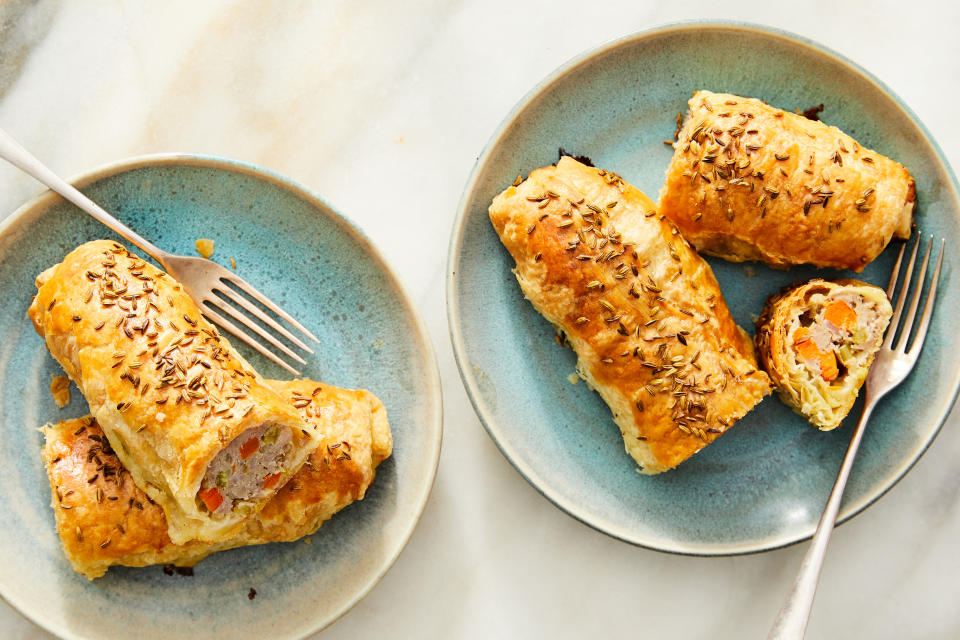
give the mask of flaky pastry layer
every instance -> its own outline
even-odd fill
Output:
[[[269,499],[300,468],[313,446],[302,419],[284,399],[266,384],[211,323],[207,322],[181,285],[116,242],[101,240],[83,244],[37,278],[38,291],[29,309],[29,317],[51,353],[85,396],[91,411],[137,485],[164,508],[171,538],[179,544],[193,539],[216,541],[232,538],[242,526],[245,516],[263,507]],[[213,515],[197,496],[207,468],[216,455],[237,437],[268,424],[289,431],[292,447],[282,462],[284,466],[278,482],[239,510]]]
[[[769,106],[760,100],[697,90],[691,100],[660,195],[659,209],[699,251],[734,261],[762,261],[779,268],[802,264],[850,269],[859,272],[883,250],[893,237],[909,238],[915,195],[914,181],[902,165],[874,151],[864,148],[838,128]]]
[[[516,262],[515,275],[526,297],[558,330],[578,355],[578,372],[606,401],[622,434],[626,450],[648,475],[671,469],[716,439],[770,392],[767,376],[757,369],[750,337],[734,323],[711,269],[645,195],[611,172],[589,167],[565,156],[556,165],[533,170],[528,178],[497,195],[489,209],[491,223]]]
[[[243,528],[234,537],[216,542],[191,541],[178,546],[170,540],[163,509],[138,488],[92,417],[75,419],[42,428],[47,440],[42,453],[49,477],[58,533],[66,556],[76,571],[91,579],[102,576],[111,565],[140,566],[169,563],[188,567],[214,552],[248,545],[295,540],[314,532],[326,520],[353,501],[362,499],[374,478],[376,466],[392,453],[392,439],[384,406],[373,394],[360,390],[345,390],[304,379],[290,382],[268,381],[284,398],[298,408],[311,433],[312,451],[306,463],[260,512],[245,520]]]
[[[779,396],[785,403],[821,430],[831,430],[839,426],[852,408],[879,349],[892,314],[891,306],[883,290],[867,283],[849,279],[830,281],[816,279],[789,287],[768,299],[756,325],[756,343],[761,365],[770,377]]]

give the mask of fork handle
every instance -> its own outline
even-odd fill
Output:
[[[4,130],[0,128],[0,156],[71,202],[121,236],[141,249],[162,264],[168,254],[119,221],[52,171],[25,149]]]
[[[874,403],[872,398],[866,397],[863,411],[857,424],[850,442],[840,470],[815,533],[791,589],[778,613],[773,625],[767,636],[767,640],[803,640],[830,538],[835,525],[843,494],[866,424],[873,410]]]

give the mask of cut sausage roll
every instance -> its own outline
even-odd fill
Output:
[[[884,249],[893,237],[909,238],[915,195],[914,182],[904,166],[862,146],[838,128],[772,107],[756,99],[697,90],[691,100],[660,195],[660,212],[672,220],[697,250],[733,261],[762,261],[780,269],[801,263],[860,271]]]
[[[506,189],[493,200],[489,213],[493,226],[516,263],[515,274],[526,298],[553,324],[578,355],[578,373],[608,404],[624,438],[625,448],[647,475],[671,469],[716,439],[769,392],[768,376],[758,370],[749,336],[734,323],[709,265],[697,255],[670,223],[657,214],[653,202],[615,174],[562,157],[557,165],[537,169],[524,181]]]
[[[191,566],[213,552],[247,545],[295,540],[315,532],[324,521],[355,500],[362,500],[380,462],[392,453],[392,441],[385,408],[370,392],[340,389],[305,380],[269,383],[300,409],[310,431],[313,450],[307,462],[258,514],[250,517],[236,536],[217,542],[190,541],[176,546],[170,539],[163,510],[136,486],[93,417],[79,418],[42,428],[47,440],[42,453],[50,481],[58,533],[66,556],[76,571],[91,579],[102,576],[111,565],[142,566],[157,564]]]
[[[783,401],[823,431],[838,427],[852,407],[883,339],[892,311],[885,292],[877,287],[854,280],[825,281],[819,279],[797,285],[769,298],[757,323],[756,341],[761,362]]]
[[[86,398],[92,413],[137,485],[164,508],[172,540],[178,544],[193,539],[216,541],[234,536],[246,517],[258,511],[301,466],[311,450],[311,440],[298,413],[263,381],[212,324],[208,323],[178,282],[114,242],[103,240],[83,244],[37,278],[38,291],[28,313],[48,348]]]

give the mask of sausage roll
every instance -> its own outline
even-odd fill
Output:
[[[587,166],[564,156],[556,165],[534,170],[527,179],[506,189],[494,199],[488,211],[494,228],[516,262],[515,274],[527,299],[556,327],[578,356],[578,373],[610,406],[628,452],[648,475],[671,469],[716,439],[769,392],[768,377],[757,369],[750,337],[734,323],[709,265],[694,252],[672,224],[661,217],[648,197],[613,173]]]
[[[216,542],[189,541],[181,545],[172,544],[163,510],[136,486],[93,417],[81,418],[43,427],[46,440],[42,454],[50,480],[58,533],[66,555],[76,571],[91,579],[102,576],[111,565],[142,566],[157,564],[191,566],[213,552],[247,545],[296,540],[317,530],[322,523],[351,502],[363,498],[380,462],[392,453],[392,441],[385,409],[378,399],[368,392],[339,389],[307,380],[269,383],[297,407],[308,425],[313,449],[307,462],[260,512],[250,517],[236,536]]]
[[[779,269],[802,263],[860,271],[882,251],[893,237],[909,238],[915,195],[914,182],[904,166],[862,146],[838,128],[772,107],[756,99],[697,90],[691,100],[660,195],[660,210],[699,251],[734,261],[762,261]]]
[[[787,289],[769,298],[757,323],[756,341],[761,362],[783,401],[823,431],[838,427],[852,407],[880,346],[892,312],[886,293],[877,287],[855,280],[826,281],[817,279]]]
[[[38,291],[28,313],[48,348],[86,398],[92,413],[137,485],[164,508],[172,539],[178,544],[193,539],[214,541],[233,536],[248,515],[257,512],[300,467],[309,453],[312,442],[298,413],[264,382],[200,311],[178,282],[114,242],[103,240],[83,244],[37,278]]]

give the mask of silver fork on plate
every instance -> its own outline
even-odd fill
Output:
[[[911,332],[922,293],[934,236],[930,237],[907,313],[903,318],[904,305],[909,291],[915,262],[922,239],[918,234],[905,275],[900,285],[892,317],[883,342],[870,369],[865,383],[864,406],[825,509],[793,585],[770,630],[766,640],[801,640],[805,633],[830,537],[836,521],[843,493],[867,422],[879,400],[906,379],[918,360],[927,332],[934,305],[944,252],[945,240],[940,241],[940,250],[919,324]],[[892,301],[897,282],[906,243],[900,249],[887,290],[887,295]],[[901,334],[894,347],[893,342],[897,332],[902,327]],[[908,342],[912,333],[913,339],[908,348]]]
[[[162,250],[116,219],[44,165],[0,128],[0,157],[16,166],[68,200],[118,234],[141,249],[159,262],[170,275],[181,283],[206,317],[219,325],[262,354],[296,376],[301,374],[266,347],[266,343],[300,364],[306,364],[305,360],[252,320],[252,316],[307,353],[314,353],[305,343],[247,299],[247,295],[316,343],[320,342],[311,333],[281,308],[240,277],[220,265],[205,258],[172,254]],[[236,325],[238,324],[260,337],[262,343]]]

